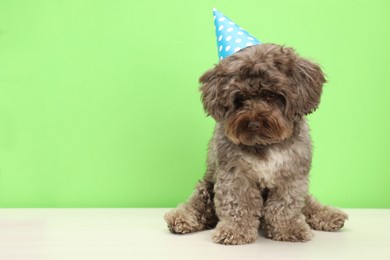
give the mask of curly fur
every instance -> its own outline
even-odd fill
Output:
[[[320,66],[299,56],[293,49],[273,44],[262,44],[247,48],[223,60],[200,78],[203,105],[205,109],[217,122],[214,134],[209,144],[207,170],[203,179],[199,183],[189,201],[166,214],[165,219],[171,232],[180,234],[215,228],[212,237],[215,242],[223,244],[244,244],[253,242],[257,239],[260,226],[264,228],[271,239],[282,241],[309,241],[312,237],[311,229],[327,231],[338,231],[343,225],[348,216],[340,210],[321,204],[308,194],[308,179],[312,156],[311,141],[305,116],[318,108],[325,78]]]

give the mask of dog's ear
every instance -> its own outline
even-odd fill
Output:
[[[292,71],[292,78],[294,85],[296,85],[298,92],[299,98],[296,105],[298,109],[297,113],[307,115],[316,110],[319,104],[322,91],[323,84],[326,82],[324,74],[321,69],[320,66],[308,60],[302,58],[298,58]]]
[[[210,115],[218,122],[222,121],[226,113],[227,110],[228,109],[221,104],[221,99],[219,96],[221,91],[220,89],[223,82],[223,76],[217,73],[218,68],[218,64],[215,68],[211,69],[206,72],[200,77],[199,82],[202,84],[200,88],[203,105],[205,111]]]

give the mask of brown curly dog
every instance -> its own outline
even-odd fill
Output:
[[[254,242],[257,238],[260,226],[266,230],[266,234],[272,239],[282,241],[309,241],[312,237],[311,229],[327,231],[336,231],[343,227],[347,214],[335,208],[322,205],[308,194],[308,180],[312,157],[312,148],[308,125],[305,116],[313,111],[318,107],[325,78],[323,73],[318,65],[300,57],[293,49],[273,44],[259,44],[242,50],[224,59],[200,78],[202,97],[204,108],[217,122],[214,134],[209,144],[207,168],[204,178],[198,184],[195,191],[188,201],[165,215],[165,219],[171,232],[181,234],[215,228],[212,237],[215,242],[223,244],[242,244]]]

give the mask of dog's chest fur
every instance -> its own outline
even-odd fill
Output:
[[[261,187],[266,188],[264,187],[272,188],[278,185],[278,179],[283,178],[289,178],[290,175],[295,173],[297,166],[304,155],[304,152],[300,150],[302,148],[295,145],[293,145],[289,147],[271,147],[265,151],[265,156],[259,156],[253,155],[245,156],[241,159],[250,167],[249,173],[256,177]]]
[[[296,131],[290,139],[282,143],[263,147],[259,149],[244,149],[243,147],[231,144],[220,144],[227,141],[221,136],[222,132],[218,131],[215,132],[214,141],[215,149],[210,149],[210,155],[216,159],[215,163],[217,167],[216,174],[218,174],[219,165],[226,163],[233,165],[242,174],[248,174],[259,183],[260,187],[265,188],[272,188],[277,187],[279,183],[285,182],[287,178],[293,180],[298,175],[307,175],[310,169],[311,159],[311,142],[308,127],[304,118],[296,128]],[[215,152],[214,156],[211,154]]]
[[[245,156],[241,159],[251,168],[252,173],[257,177],[259,182],[265,185],[269,185],[273,183],[275,175],[283,169],[286,165],[291,163],[289,156],[288,157],[289,152],[285,150],[275,149],[268,149],[265,156],[263,157],[258,156],[254,155]]]

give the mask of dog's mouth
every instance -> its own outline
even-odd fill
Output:
[[[258,113],[254,113],[250,111],[240,111],[229,117],[225,125],[225,134],[229,140],[235,144],[242,144],[247,146],[264,145],[268,145],[280,142],[290,137],[293,131],[293,123],[289,122],[279,111],[262,111]]]

